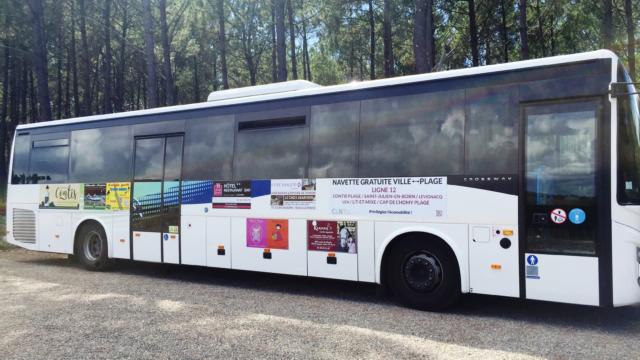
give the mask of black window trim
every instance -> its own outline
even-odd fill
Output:
[[[59,139],[34,140],[32,142],[32,148],[39,148],[56,147],[69,146],[70,142],[68,138],[61,138]]]
[[[519,102],[519,111],[520,117],[518,133],[519,134],[518,165],[520,190],[518,198],[519,206],[519,241],[520,263],[522,274],[524,274],[524,253],[530,253],[548,255],[556,255],[595,258],[602,258],[604,242],[611,240],[602,236],[606,223],[603,219],[607,216],[604,213],[606,209],[608,191],[601,187],[607,175],[605,163],[607,156],[602,154],[602,150],[605,145],[607,134],[606,129],[609,124],[609,119],[605,117],[606,102],[600,96],[577,96],[551,100]],[[552,106],[576,103],[590,103],[595,104],[596,122],[595,131],[596,135],[595,164],[595,191],[594,198],[600,211],[597,216],[596,231],[594,242],[594,252],[590,254],[572,252],[548,250],[537,250],[533,251],[528,248],[528,242],[526,238],[526,224],[525,220],[526,198],[526,151],[525,146],[526,126],[522,126],[527,114],[526,109],[530,107],[543,106]]]

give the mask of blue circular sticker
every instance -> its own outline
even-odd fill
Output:
[[[538,261],[538,260],[537,256],[533,255],[529,255],[527,258],[527,263],[532,266],[533,266],[537,265]]]
[[[167,241],[169,237],[168,234],[164,234],[164,240]]]
[[[582,209],[578,208],[573,208],[569,213],[569,220],[574,224],[581,224],[585,221],[586,217],[586,214]]]

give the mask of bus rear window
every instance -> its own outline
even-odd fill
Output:
[[[30,141],[30,136],[27,132],[22,134],[16,134],[13,155],[13,166],[11,184],[25,184],[29,182],[28,176]]]

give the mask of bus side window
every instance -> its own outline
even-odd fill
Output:
[[[438,92],[382,98],[362,101],[360,132],[359,176],[369,177],[388,176],[437,176],[462,174],[464,154],[463,137],[465,119],[464,108],[464,90],[452,90]]]
[[[31,136],[27,133],[21,134],[17,133],[14,145],[12,177],[11,184],[25,184],[31,182],[28,177],[29,159],[31,144]]]
[[[71,139],[69,181],[81,183],[126,181],[130,179],[132,155],[132,129],[129,125],[72,131]]]
[[[69,138],[58,138],[56,139],[50,139],[34,140],[32,143],[29,174],[30,174],[32,183],[63,183],[67,181],[68,177],[69,151]]]
[[[234,158],[234,179],[299,179],[307,176],[308,160],[309,130],[304,117],[294,117],[296,118],[274,119],[238,122],[237,141]]]
[[[517,88],[513,87],[481,87],[467,90],[466,98],[467,110],[467,123],[465,137],[466,147],[465,162],[466,174],[475,175],[492,174],[515,174],[517,170],[517,133],[516,125],[518,116],[516,103],[513,96]]]
[[[357,149],[358,123],[360,112],[360,101],[333,104],[312,106],[311,111],[310,167],[309,172],[309,178],[357,177]]]
[[[234,128],[235,120],[234,115],[224,115],[188,120],[186,122],[186,129],[184,149],[183,179],[190,180],[203,180],[207,179],[226,180],[232,179],[232,163],[234,143]]]

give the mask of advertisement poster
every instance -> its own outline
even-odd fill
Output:
[[[84,189],[84,210],[105,210],[106,208],[105,201],[106,203],[106,184],[85,184]]]
[[[246,241],[247,247],[279,249],[288,249],[288,220],[260,219],[247,219],[246,228]]]
[[[284,180],[271,180],[271,209],[315,209],[316,203],[316,183],[315,179],[288,179]]]
[[[357,221],[331,221],[309,220],[307,223],[307,242],[309,251],[327,251],[357,254]]]
[[[40,184],[39,203],[39,208],[44,209],[80,209],[83,191],[83,184],[62,184],[58,185],[54,184]]]
[[[129,210],[130,205],[131,193],[131,187],[130,183],[126,182],[118,182],[114,183],[106,183],[106,192],[105,205],[107,209],[112,210]]]
[[[133,189],[133,193],[131,223],[131,227],[132,231],[156,232],[162,232],[163,225],[165,219],[162,212],[162,182],[135,182]]]
[[[215,181],[213,184],[212,208],[216,209],[251,209],[251,181]]]
[[[183,181],[181,185],[181,202],[183,205],[192,204],[206,204],[210,202],[212,198],[212,181]]]
[[[332,179],[330,184],[329,197],[331,213],[345,215],[380,215],[419,216],[427,218],[441,218],[446,216],[447,200],[446,192],[447,182],[447,177],[408,177],[404,178],[352,178]]]

